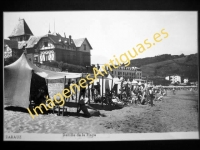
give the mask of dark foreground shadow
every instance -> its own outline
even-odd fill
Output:
[[[80,112],[79,114],[75,112],[64,112],[64,116],[62,113],[62,112],[61,110],[59,115],[58,111],[54,111],[54,114],[57,114],[57,116],[61,116],[68,117],[72,116],[77,118],[81,117],[85,118],[96,117],[100,117],[98,116],[88,116]],[[53,111],[51,110],[47,113],[52,114],[53,114]],[[105,115],[103,114],[99,115],[105,117]]]
[[[27,109],[25,108],[20,107],[16,106],[8,106],[4,108],[5,110],[14,111],[26,113],[29,113]]]
[[[66,115],[68,116],[81,117],[87,118],[94,117],[108,117],[104,114],[102,113],[101,112],[99,116],[86,116],[86,115],[81,113],[77,114],[76,112],[67,112]]]
[[[100,110],[111,111],[117,109],[121,109],[124,107],[119,107],[111,105],[105,105],[104,103],[102,108],[102,104],[96,103],[97,104],[93,103],[91,104],[90,105],[90,106],[96,109]]]
[[[98,103],[90,103],[89,105],[95,109],[100,110],[111,111],[117,109],[121,109],[124,107],[120,107],[111,105],[105,105],[104,103],[102,108],[102,104]],[[65,106],[69,107],[73,107],[77,108],[77,105],[79,105],[75,102],[67,102],[66,101]]]
[[[104,104],[102,108],[102,104],[98,103],[92,103],[89,105],[95,109],[100,110],[111,111],[117,109],[121,109],[123,108],[119,107],[111,105],[112,106],[106,105]],[[25,108],[20,107],[16,106],[8,106],[4,107],[4,110],[12,111],[17,112],[29,113],[27,109]],[[76,112],[64,112],[64,116],[69,116],[80,117],[89,118],[90,116],[86,116],[85,114],[81,113],[77,114]],[[77,103],[75,102],[67,102],[66,101],[65,106],[70,107],[78,108],[77,107]],[[51,109],[45,112],[43,109],[43,115],[47,115],[53,113],[53,112]],[[57,114],[58,116],[62,116],[62,109],[61,109],[59,114],[57,110],[54,111],[54,114]],[[106,117],[106,115],[102,114],[99,115],[102,117]],[[34,116],[35,113],[32,112]],[[96,116],[91,116],[93,117],[98,117]],[[42,114],[40,113],[38,112],[38,114]]]

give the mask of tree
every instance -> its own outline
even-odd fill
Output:
[[[178,81],[173,84],[176,86],[180,85],[179,84],[179,81]]]
[[[18,58],[17,56],[11,56],[13,57],[5,58],[4,61],[4,66],[9,65],[16,61]]]
[[[154,85],[159,85],[168,86],[171,82],[172,81],[166,80],[163,78],[152,78],[151,80],[153,81]]]
[[[61,60],[61,62],[58,62],[58,67],[62,72],[63,70],[64,64]]]
[[[179,56],[181,57],[185,57],[185,55],[183,53]]]

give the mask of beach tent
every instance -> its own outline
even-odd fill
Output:
[[[24,53],[23,53],[20,58],[13,63],[9,65],[4,67],[4,93],[5,103],[3,104],[17,106],[27,108],[29,107],[30,101],[29,101],[31,93],[31,92],[30,88],[35,86],[32,84],[35,79],[37,81],[34,83],[43,83],[43,85],[46,85],[46,80],[44,79],[50,79],[71,78],[77,78],[81,77],[81,74],[79,73],[56,72],[51,71],[42,69],[38,67],[33,64],[28,60],[27,59]],[[34,87],[37,88],[39,87]]]
[[[99,82],[101,87],[100,92],[101,96],[102,94],[102,90],[104,95],[105,94],[105,90],[107,89],[111,90],[112,79],[113,79],[111,75],[109,73],[108,75],[104,75],[104,77],[100,76],[98,76],[100,82]]]
[[[134,79],[131,83],[133,84],[131,85],[138,85],[138,82],[135,80]]]
[[[106,78],[105,83],[105,87],[109,89],[111,92],[113,85],[113,77],[109,74]]]
[[[122,77],[121,76],[119,80],[122,81],[125,79]]]
[[[132,83],[130,81],[126,82],[128,81],[124,81],[123,77],[119,78],[121,79],[115,78],[113,78],[113,79],[115,90],[117,93],[117,94],[120,93],[121,88],[122,84],[122,80],[123,81],[123,85],[127,85],[128,83]]]
[[[121,82],[118,77],[114,77],[113,79],[113,83],[116,84],[121,84]]]
[[[127,78],[127,83],[130,84],[131,84],[130,80],[128,79]]]

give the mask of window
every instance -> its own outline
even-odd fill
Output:
[[[45,54],[45,61],[48,61],[48,58],[49,54]]]
[[[84,50],[86,50],[86,44],[82,45],[84,46]]]
[[[44,42],[44,46],[47,47],[48,47],[48,42]]]
[[[34,57],[34,62],[38,62],[38,57]]]

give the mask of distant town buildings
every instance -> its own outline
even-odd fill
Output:
[[[181,77],[177,75],[172,75],[174,76],[169,76],[165,77],[166,80],[170,80],[171,82],[171,84],[177,83],[177,82],[181,83]]]
[[[182,81],[184,81],[184,83],[188,83],[189,82],[188,78],[186,78]]]
[[[174,76],[166,76],[165,79],[171,81],[171,84],[178,83],[182,83],[186,84],[190,81],[188,80],[190,79],[186,78],[181,79],[181,76],[177,75],[172,75]]]
[[[142,77],[142,72],[140,68],[136,67],[126,67],[122,65],[123,66],[118,67],[117,69],[113,69],[112,73],[111,71],[112,76],[120,78],[123,77],[125,79],[133,80],[134,79],[141,79]]]

